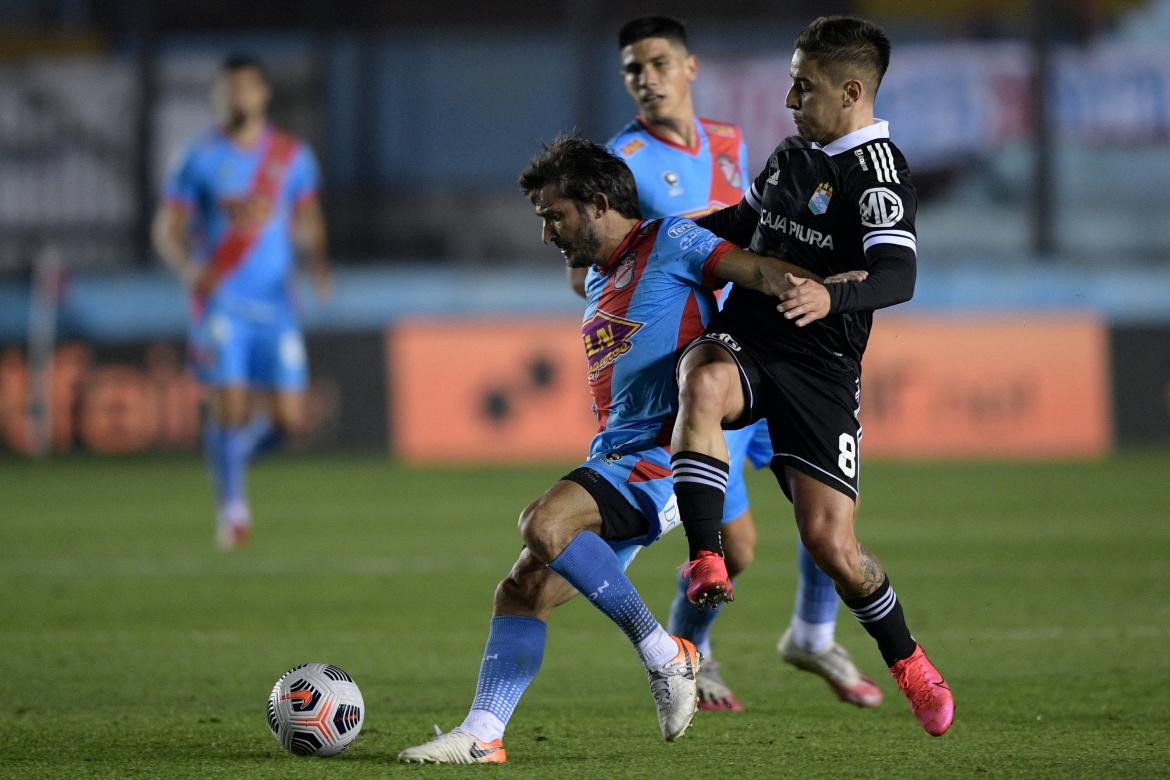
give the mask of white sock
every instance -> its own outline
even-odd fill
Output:
[[[813,653],[820,653],[829,649],[834,644],[835,630],[835,622],[819,623],[809,623],[794,614],[790,625],[794,644],[803,650]]]
[[[659,624],[652,633],[636,644],[637,651],[648,669],[660,668],[672,660],[678,652],[678,646],[674,638]]]
[[[472,709],[457,730],[470,734],[480,740],[488,743],[502,738],[506,725],[495,715],[487,710],[477,709]]]
[[[710,641],[709,634],[697,645],[697,649],[705,658],[709,659],[713,658]]]

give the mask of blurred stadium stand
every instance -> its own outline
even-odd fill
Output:
[[[309,332],[374,333],[398,317],[515,312],[572,317],[576,304],[513,181],[539,141],[571,128],[603,140],[628,120],[632,110],[617,73],[616,30],[622,20],[664,5],[612,0],[564,0],[539,5],[513,0],[489,3],[275,2],[216,4],[82,0],[6,0],[0,8],[0,351],[27,343],[32,270],[40,258],[59,257],[66,279],[60,299],[59,338],[104,346],[182,339],[185,311],[180,289],[149,250],[147,227],[162,177],[184,142],[210,122],[209,89],[216,65],[227,51],[250,51],[267,61],[275,86],[274,121],[311,141],[321,160],[332,257],[339,270],[335,297],[322,306],[305,297]],[[1119,329],[1141,327],[1140,344],[1154,344],[1170,321],[1170,46],[1170,0],[993,0],[872,0],[774,3],[750,0],[719,4],[686,0],[664,6],[691,23],[692,47],[702,62],[695,100],[700,113],[742,123],[756,164],[791,126],[783,106],[789,48],[797,30],[816,14],[855,12],[882,22],[895,42],[894,62],[877,104],[915,170],[920,192],[920,277],[912,312],[1087,311]],[[0,447],[15,405],[0,392]]]

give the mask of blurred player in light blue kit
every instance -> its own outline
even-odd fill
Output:
[[[624,84],[641,113],[608,142],[611,150],[625,161],[635,176],[641,209],[647,217],[678,215],[695,217],[738,203],[751,180],[747,170],[747,147],[738,126],[695,116],[690,86],[698,72],[698,59],[688,51],[684,24],[670,17],[654,16],[630,20],[618,34]],[[824,678],[841,699],[866,708],[879,705],[882,697],[880,689],[854,665],[846,650],[834,642],[835,623],[840,601],[831,579],[821,571],[798,539],[797,554],[800,575],[794,613],[778,647],[786,662]],[[699,675],[700,708],[739,711],[742,706],[720,675],[720,665],[713,660],[708,633],[718,612],[695,606],[687,599],[685,578],[680,578],[668,630],[694,642],[707,660]],[[723,515],[723,543],[729,574],[734,577],[746,569],[753,559],[756,537],[742,469],[734,468],[729,477]],[[731,464],[742,464],[746,457],[756,469],[768,466],[773,456],[766,420],[745,428],[726,432]],[[583,294],[584,273],[578,272],[572,283]]]
[[[293,295],[296,249],[306,252],[317,295],[325,297],[330,287],[324,220],[317,196],[318,169],[309,146],[271,125],[266,117],[271,91],[261,64],[249,57],[231,56],[223,62],[212,94],[218,124],[191,141],[165,186],[164,198],[156,215],[152,238],[158,252],[189,289],[191,312],[190,351],[197,377],[208,389],[204,444],[218,501],[217,540],[227,549],[249,540],[251,519],[245,488],[245,472],[250,459],[302,429],[307,363]],[[254,391],[267,408],[252,417]]]

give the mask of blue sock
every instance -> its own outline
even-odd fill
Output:
[[[668,627],[668,633],[691,640],[695,645],[701,647],[705,645],[710,628],[722,607],[722,603],[714,610],[698,607],[690,603],[686,596],[687,578],[679,577],[677,590],[672,604]]]
[[[216,496],[217,504],[222,507],[225,503],[224,492],[224,487],[227,481],[227,470],[222,443],[222,429],[216,422],[206,421],[203,427],[203,439],[204,451]]]
[[[222,489],[221,496],[224,506],[239,501],[243,501],[245,496],[245,476],[249,444],[244,427],[221,427],[219,434],[219,455],[222,471]]]
[[[810,624],[822,624],[835,622],[840,604],[840,598],[830,577],[819,569],[815,561],[798,539],[797,544],[797,555],[799,567],[799,576],[796,600],[796,614],[800,618]]]
[[[479,738],[489,742],[500,737],[520,698],[539,670],[542,662],[548,628],[544,622],[535,618],[519,616],[499,616],[493,618],[480,669],[475,697],[469,714],[462,728]]]
[[[286,437],[283,429],[273,423],[270,417],[265,414],[260,414],[251,418],[245,427],[245,431],[248,442],[248,460],[272,451],[283,445]]]
[[[548,566],[571,584],[622,629],[632,643],[637,644],[651,635],[660,626],[622,570],[620,562],[611,547],[597,535],[589,531],[581,531]]]

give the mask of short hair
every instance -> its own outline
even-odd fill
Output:
[[[534,204],[539,193],[547,184],[554,184],[561,195],[576,202],[581,210],[597,193],[604,194],[612,208],[624,217],[640,219],[641,215],[633,174],[623,161],[601,145],[576,134],[558,136],[553,142],[543,144],[541,152],[533,157],[520,176],[518,183],[521,190]]]
[[[663,38],[678,43],[687,49],[687,33],[685,23],[672,17],[661,15],[654,15],[633,19],[622,26],[618,34],[619,49],[648,38]]]
[[[227,74],[246,69],[252,69],[258,72],[264,81],[268,82],[268,74],[266,69],[260,60],[251,55],[243,53],[233,53],[228,55],[221,61],[220,68],[220,73]]]
[[[851,65],[871,71],[875,79],[872,88],[875,95],[889,64],[891,45],[888,37],[878,26],[858,18],[846,16],[829,16],[816,19],[801,31],[796,38],[795,47],[814,59],[823,67],[832,68],[843,65]]]

